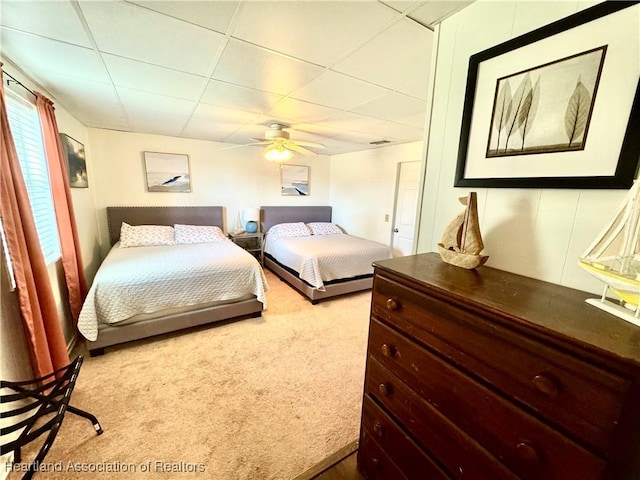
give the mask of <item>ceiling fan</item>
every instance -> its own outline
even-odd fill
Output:
[[[268,145],[263,155],[269,160],[279,162],[285,162],[293,157],[293,152],[301,153],[306,156],[317,156],[318,154],[304,147],[324,149],[324,145],[318,143],[302,141],[295,141],[290,139],[289,132],[285,131],[285,125],[278,123],[270,123],[270,129],[265,132],[264,138],[251,138],[257,142],[251,145]]]

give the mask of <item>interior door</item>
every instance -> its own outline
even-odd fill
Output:
[[[403,256],[412,254],[414,241],[419,181],[421,162],[415,161],[411,162],[403,162],[399,164],[398,180],[396,190],[396,197],[392,238],[392,248],[395,256]]]

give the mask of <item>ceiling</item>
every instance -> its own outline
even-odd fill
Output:
[[[251,137],[263,137],[270,123],[277,122],[287,125],[292,139],[325,144],[318,153],[335,154],[375,148],[374,142],[388,140],[391,144],[422,140],[434,25],[471,1],[248,1],[170,1],[0,0],[1,47],[3,55],[54,96],[54,101],[87,126],[131,132],[147,133],[241,144],[252,143]]]

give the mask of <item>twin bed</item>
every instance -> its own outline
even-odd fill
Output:
[[[87,340],[87,345],[92,355],[103,353],[105,347],[223,320],[260,316],[265,305],[267,285],[262,268],[256,258],[222,235],[223,207],[107,207],[107,218],[111,249],[96,275],[79,318],[78,329]],[[279,207],[261,207],[261,226],[265,236],[264,266],[310,299],[312,303],[338,295],[370,289],[372,285],[373,261],[392,257],[389,246],[347,235],[331,221],[331,207]]]

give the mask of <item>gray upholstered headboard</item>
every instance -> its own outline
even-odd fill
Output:
[[[106,207],[110,243],[112,246],[118,241],[122,222],[132,225],[172,225],[177,224],[200,225],[215,225],[224,229],[223,220],[224,216],[223,207],[217,206],[177,207],[172,206],[160,207]]]
[[[332,214],[332,207],[328,206],[262,206],[261,209],[261,226],[262,232],[267,232],[271,226],[281,223],[302,222],[308,223],[311,222],[331,222]]]

